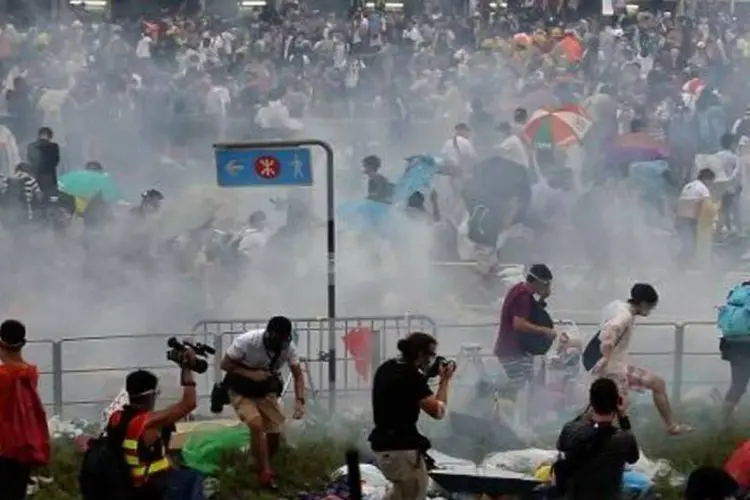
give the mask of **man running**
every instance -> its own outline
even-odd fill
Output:
[[[592,375],[599,377],[603,376],[611,378],[617,383],[626,406],[630,403],[628,396],[631,390],[639,391],[650,390],[652,394],[654,405],[662,418],[670,435],[677,435],[693,430],[688,426],[680,424],[675,421],[668,399],[665,380],[647,369],[631,365],[628,358],[630,342],[633,335],[635,320],[637,316],[647,317],[654,309],[658,302],[658,294],[652,285],[644,283],[636,283],[631,289],[628,301],[614,301],[605,307],[599,335],[601,356],[591,370]]]

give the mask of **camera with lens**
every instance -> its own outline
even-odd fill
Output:
[[[200,343],[192,343],[188,341],[184,341],[180,342],[176,337],[170,337],[167,342],[169,349],[166,354],[167,360],[171,361],[182,367],[200,374],[205,373],[209,367],[206,359],[201,359],[216,353],[213,347]],[[186,355],[190,349],[197,357],[193,360]]]
[[[432,364],[425,371],[425,376],[428,378],[433,378],[438,376],[441,368],[450,366],[454,371],[456,368],[456,361],[448,359],[442,356],[437,356]]]

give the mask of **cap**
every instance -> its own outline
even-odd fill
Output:
[[[24,346],[26,342],[26,330],[24,325],[19,321],[11,319],[3,322],[0,326],[0,343],[6,347],[15,348],[19,348]]]
[[[550,270],[547,265],[539,263],[540,264],[534,264],[530,267],[528,271],[528,275],[533,278],[540,281],[548,282],[552,280],[553,276]]]

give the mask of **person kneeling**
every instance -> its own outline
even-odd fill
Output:
[[[132,498],[142,500],[185,499],[185,491],[197,482],[197,472],[187,469],[179,469],[173,466],[167,455],[169,440],[177,422],[181,421],[195,409],[197,404],[196,385],[192,372],[187,367],[182,367],[180,379],[184,394],[177,403],[162,410],[154,411],[156,400],[159,393],[157,376],[148,371],[138,370],[129,374],[126,379],[126,388],[129,403],[121,410],[116,411],[110,416],[107,426],[107,436],[111,443],[120,443],[125,463],[129,473]],[[190,352],[184,355],[193,358],[194,353]]]

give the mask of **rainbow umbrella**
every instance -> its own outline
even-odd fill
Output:
[[[565,147],[579,142],[585,135],[592,124],[591,120],[582,108],[578,106],[571,105],[555,109],[547,108],[540,109],[533,113],[523,130],[522,138],[529,143],[538,147]]]

